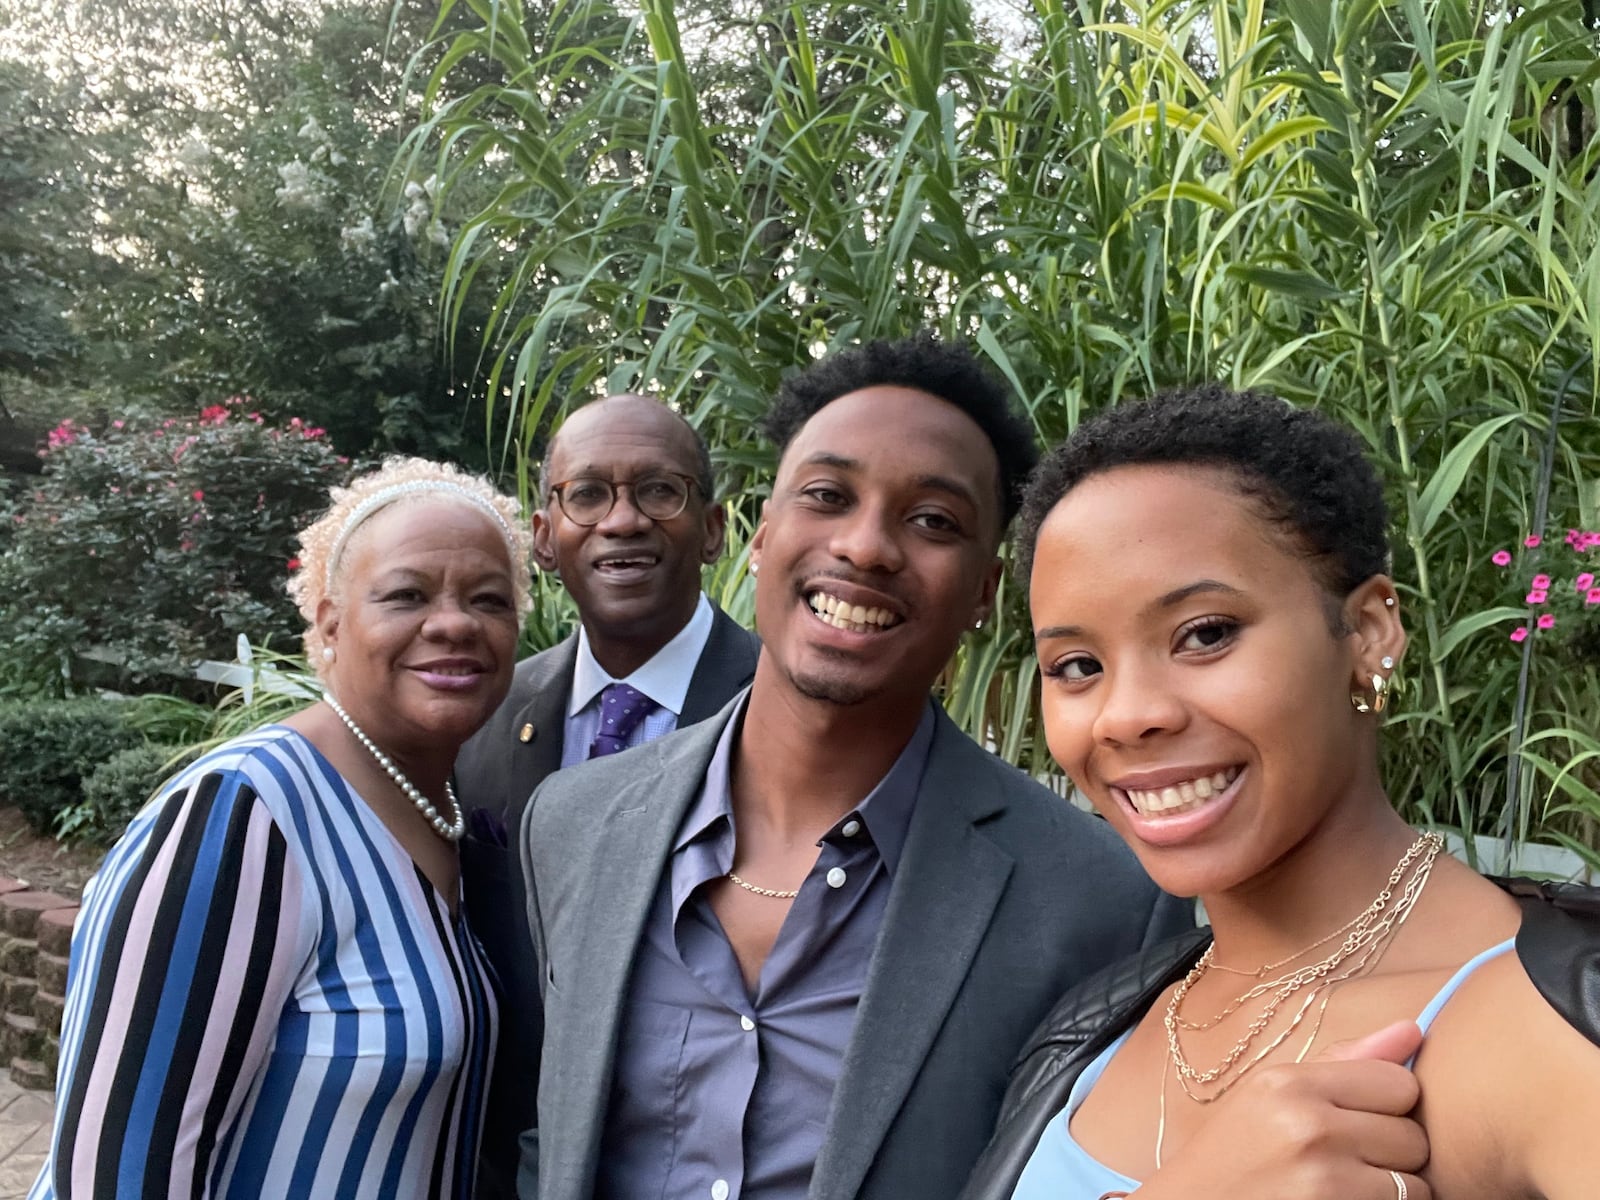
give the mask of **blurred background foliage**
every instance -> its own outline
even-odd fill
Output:
[[[730,548],[706,586],[736,618],[753,616],[745,552],[773,462],[754,425],[783,375],[828,350],[925,326],[968,338],[1010,382],[1046,445],[1088,413],[1168,385],[1211,377],[1323,408],[1358,429],[1383,470],[1394,511],[1395,570],[1413,639],[1386,745],[1392,792],[1411,817],[1505,838],[1562,839],[1600,861],[1600,607],[1572,600],[1597,551],[1564,535],[1600,527],[1600,181],[1597,0],[1518,5],[1496,0],[925,0],[782,4],[766,0],[344,0],[0,0],[0,459],[26,521],[38,440],[68,417],[103,444],[114,419],[187,419],[235,394],[275,425],[300,417],[347,458],[399,448],[485,466],[527,494],[534,464],[564,412],[607,391],[649,390],[675,403],[709,438],[730,511]],[[1023,589],[1008,579],[998,617],[966,641],[944,680],[945,701],[963,726],[1012,761],[1045,772]],[[525,645],[548,646],[572,626],[571,606],[556,580],[540,578]],[[1526,600],[1534,570],[1570,590],[1559,610]],[[0,691],[36,683],[0,667]],[[278,647],[298,631],[262,629]]]
[[[1170,384],[1213,377],[1322,408],[1359,429],[1385,473],[1395,516],[1395,569],[1414,636],[1386,749],[1394,794],[1412,817],[1510,837],[1545,834],[1596,847],[1600,683],[1584,610],[1518,644],[1507,634],[1530,616],[1521,581],[1490,565],[1490,554],[1532,535],[1595,528],[1600,449],[1594,349],[1600,330],[1596,11],[1582,0],[1525,6],[1474,0],[1176,0],[1152,3],[1049,0],[1013,7],[946,1],[760,4],[713,0],[446,0],[420,81],[425,117],[408,139],[402,174],[436,176],[436,202],[461,214],[441,286],[458,359],[474,355],[489,379],[485,439],[526,490],[531,455],[564,409],[605,391],[650,390],[670,398],[706,432],[747,531],[772,460],[752,427],[783,373],[829,349],[926,325],[972,340],[1013,385],[1046,444],[1060,439],[1085,413]],[[1001,618],[966,643],[948,677],[947,702],[965,727],[1012,759],[1043,770],[1023,597],[1013,582]],[[737,539],[713,586],[736,613],[749,613]],[[467,315],[488,274],[504,274],[483,321]]]

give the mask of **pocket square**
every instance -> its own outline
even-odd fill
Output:
[[[507,828],[502,816],[497,812],[484,808],[476,808],[469,812],[467,821],[469,832],[479,840],[501,848],[506,848],[509,844]]]

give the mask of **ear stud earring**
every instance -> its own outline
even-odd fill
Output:
[[[1381,666],[1386,670],[1392,670],[1395,665],[1395,661],[1392,656],[1386,655],[1381,658]]]
[[[1386,607],[1392,608],[1396,605],[1395,597],[1385,597],[1384,603]]]
[[[334,648],[330,646],[324,646],[321,651],[321,657],[327,663],[335,662],[336,652]]]

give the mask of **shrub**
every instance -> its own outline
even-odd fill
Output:
[[[121,750],[144,744],[142,736],[131,722],[127,703],[93,698],[25,704],[15,703],[0,706],[0,798],[15,805],[33,829],[41,833],[53,832],[58,816],[79,802],[84,778],[109,757]]]
[[[0,556],[0,620],[9,672],[48,686],[58,686],[76,654],[92,648],[108,651],[135,677],[177,668],[204,657],[231,658],[237,636],[290,638],[300,623],[284,589],[297,530],[327,503],[327,489],[348,472],[319,429],[292,420],[283,429],[268,424],[237,397],[188,419],[117,420],[97,433],[67,420],[50,432],[42,480],[3,515],[9,535]]]
[[[65,841],[77,841],[99,846],[109,846],[119,838],[131,820],[144,806],[164,782],[195,757],[193,749],[164,744],[148,743],[124,749],[110,756],[83,779],[80,801],[62,811],[57,819],[56,832]]]

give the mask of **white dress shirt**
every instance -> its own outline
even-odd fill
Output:
[[[619,682],[628,684],[650,698],[657,706],[627,738],[627,748],[641,745],[675,730],[684,706],[687,690],[713,627],[713,612],[708,598],[702,592],[691,619],[665,646],[635,671],[621,680],[612,677],[594,658],[586,632],[580,628],[572,691],[564,725],[562,768],[586,761],[600,722],[600,693],[610,684]]]

